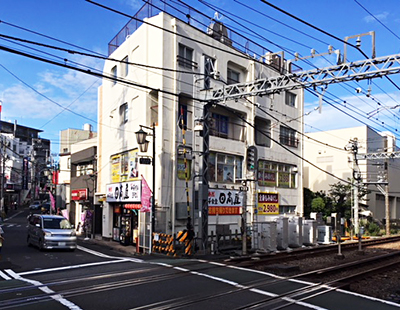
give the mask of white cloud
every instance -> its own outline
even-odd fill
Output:
[[[72,70],[60,69],[56,68],[37,73],[38,79],[34,85],[30,85],[33,89],[21,83],[15,83],[11,85],[1,85],[3,105],[3,117],[14,119],[42,119],[45,121],[52,118],[66,108],[91,119],[96,119],[97,111],[97,91],[98,85],[102,82],[98,78]],[[92,68],[95,67],[100,67],[100,62],[96,60],[82,58],[78,63],[85,63]],[[64,110],[63,114],[72,114]]]
[[[373,16],[369,15],[365,17],[364,16],[364,21],[367,23],[375,22],[376,20],[377,19],[381,21],[386,20],[389,14],[389,12],[382,12],[384,13],[377,14]]]
[[[330,105],[325,102],[323,104],[321,113],[312,110],[318,106],[318,101],[305,103],[305,113],[309,112],[304,119],[306,132],[324,130],[329,130],[361,126],[365,124],[379,131],[390,130],[390,127],[396,127],[400,120],[394,116],[398,114],[399,109],[398,105],[400,101],[400,95],[395,93],[384,94],[381,93],[377,94],[373,94],[373,100],[365,96],[352,96],[342,97],[341,103],[334,103]],[[355,117],[353,118],[345,114],[346,113]],[[378,108],[380,112],[375,114]]]

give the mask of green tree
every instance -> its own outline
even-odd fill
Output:
[[[312,201],[315,197],[315,196],[314,192],[307,188],[303,188],[303,192],[304,208],[304,216],[307,218],[309,218],[310,214],[312,211]]]
[[[342,217],[344,217],[348,219],[351,218],[352,198],[352,186],[349,182],[345,184],[339,181],[339,182],[334,184],[330,184],[329,196],[331,197],[333,204],[332,212],[336,212],[340,213]],[[366,196],[370,191],[365,188],[359,188],[358,199],[360,200],[365,199]]]
[[[323,198],[321,197],[317,197],[312,200],[312,207],[311,205],[312,212],[318,212],[324,213],[325,209],[325,202]]]

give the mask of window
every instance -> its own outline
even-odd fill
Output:
[[[204,58],[204,72],[205,76],[204,81],[204,89],[210,89],[211,87],[211,78],[214,78],[216,73],[215,64],[215,59],[205,55]]]
[[[113,79],[112,83],[113,83],[114,86],[116,84],[117,74],[117,68],[115,65],[111,70],[111,75]]]
[[[240,82],[240,74],[239,72],[234,70],[230,68],[228,68],[227,75],[227,84],[235,84]]]
[[[229,118],[226,116],[214,113],[212,113],[212,118],[210,124],[211,131],[210,129],[210,131],[211,135],[226,138],[228,135],[228,126]]]
[[[296,149],[298,145],[298,141],[296,138],[296,131],[290,128],[284,126],[280,126],[280,143],[285,145],[287,146],[296,147]]]
[[[210,182],[234,183],[236,179],[242,179],[242,171],[243,157],[218,153],[211,152],[209,156],[208,163],[208,177]]]
[[[271,162],[263,160],[259,160],[258,163],[257,176],[258,184],[261,186],[273,187],[288,188],[296,188],[296,183],[297,167],[293,165]]]
[[[190,48],[182,44],[179,44],[179,46],[178,63],[180,66],[192,69],[193,68],[197,68],[197,64],[193,61],[193,49]]]
[[[294,94],[290,92],[286,92],[286,94],[285,101],[286,105],[293,107],[297,106],[296,105],[296,94]]]
[[[280,205],[279,208],[279,213],[282,214],[294,214],[296,209],[296,206],[284,206]]]
[[[122,77],[126,77],[128,74],[129,67],[128,62],[128,56],[126,56],[126,57],[122,59],[121,68],[121,75]]]
[[[271,122],[272,121],[259,118],[256,118],[255,123],[255,141],[256,145],[267,147],[271,147]]]
[[[128,122],[128,105],[129,104],[125,103],[120,106],[120,113],[121,125],[122,125]]]

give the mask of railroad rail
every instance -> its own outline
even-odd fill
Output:
[[[338,244],[330,244],[328,245],[321,245],[303,248],[296,248],[289,251],[273,252],[266,254],[258,254],[242,257],[233,257],[225,260],[225,263],[245,267],[252,267],[286,261],[303,259],[312,256],[319,256],[333,254],[338,251]],[[360,241],[363,248],[370,246],[400,241],[400,236],[392,236],[390,237],[384,237],[367,239]],[[347,241],[340,244],[342,251],[348,251],[353,250],[359,247],[359,241]]]

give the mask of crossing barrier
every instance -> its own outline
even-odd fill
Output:
[[[163,233],[153,233],[153,240],[152,251],[156,253],[167,254],[165,255],[172,256],[176,256],[176,252],[174,246],[174,239],[173,235],[171,235]]]

